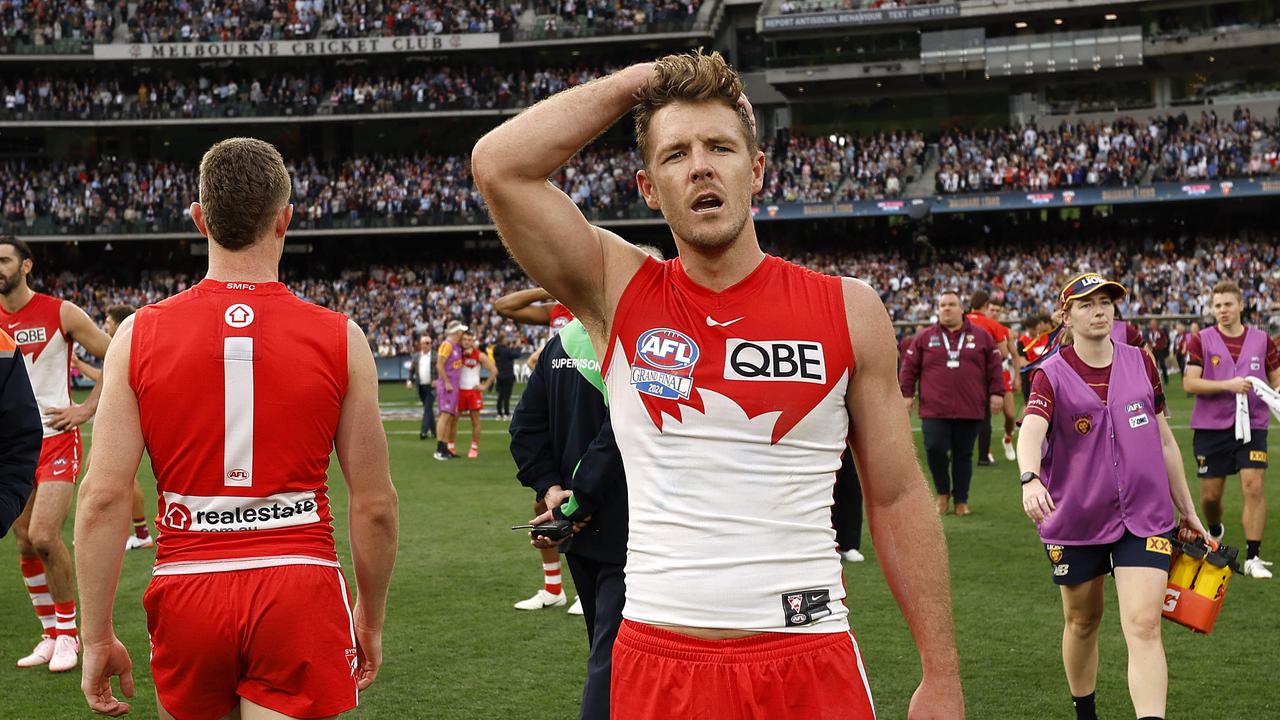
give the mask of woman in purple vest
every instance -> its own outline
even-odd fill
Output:
[[[1111,339],[1116,300],[1126,294],[1125,287],[1089,272],[1071,280],[1059,295],[1074,342],[1043,363],[1033,377],[1031,394],[1018,443],[1024,510],[1037,526],[1060,590],[1064,607],[1063,660],[1078,719],[1096,720],[1094,697],[1098,664],[1098,634],[1103,608],[1103,577],[1113,573],[1127,648],[1129,690],[1137,716],[1143,720],[1164,718],[1167,692],[1167,668],[1159,629],[1175,527],[1185,539],[1205,535],[1187,484],[1178,447],[1163,415],[1164,399],[1156,367],[1147,352]],[[1175,523],[1175,505],[1181,520]]]

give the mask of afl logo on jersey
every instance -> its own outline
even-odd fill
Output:
[[[233,328],[243,328],[249,326],[254,320],[254,310],[249,306],[243,303],[239,303],[229,307],[226,311],[224,317],[226,323]]]
[[[667,399],[689,399],[692,388],[692,374],[700,354],[697,344],[688,335],[669,328],[656,328],[643,333],[637,340],[636,353],[632,362],[631,383],[639,392]]]

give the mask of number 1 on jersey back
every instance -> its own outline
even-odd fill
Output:
[[[254,410],[253,337],[225,337],[223,350],[224,376],[224,485],[234,487],[252,487]]]

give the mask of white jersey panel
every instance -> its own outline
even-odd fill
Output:
[[[733,399],[704,387],[700,391],[705,413],[682,405],[679,418],[663,412],[661,429],[653,422],[632,382],[629,358],[621,342],[616,340],[606,380],[614,426],[628,429],[615,435],[626,467],[630,513],[625,618],[648,624],[774,632],[811,633],[847,632],[848,626],[842,570],[831,522],[834,479],[849,430],[845,399],[848,375],[836,382],[828,394],[775,444],[771,440],[780,412],[768,412],[751,419]],[[799,599],[811,622],[790,625],[786,619],[797,615],[787,605]]]

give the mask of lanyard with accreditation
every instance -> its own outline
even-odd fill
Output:
[[[964,346],[966,341],[966,336],[963,332],[959,337],[956,349],[952,350],[949,339],[948,334],[944,329],[942,333],[942,338],[948,358],[946,367],[950,369],[955,369],[960,367],[960,353]]]

